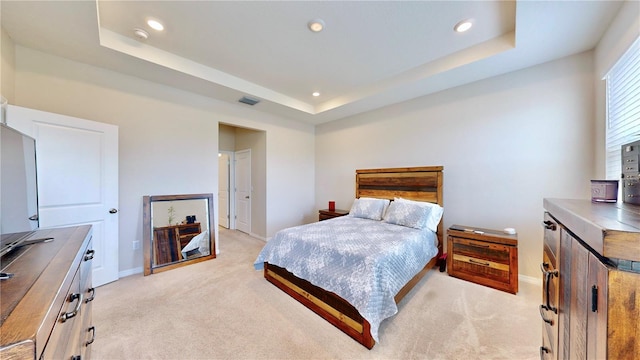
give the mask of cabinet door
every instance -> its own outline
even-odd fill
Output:
[[[640,353],[640,273],[634,273],[625,271],[613,270],[609,271],[608,287],[607,312],[609,328],[608,330],[607,349],[608,359],[637,360]]]
[[[589,268],[588,275],[589,293],[590,297],[589,301],[587,322],[588,326],[587,335],[587,359],[607,359],[607,336],[608,282],[609,270],[597,257],[590,253],[589,256]]]
[[[590,290],[588,284],[589,252],[586,248],[575,239],[571,240],[571,282],[570,321],[569,339],[570,347],[569,351],[570,359],[587,359],[587,315],[590,299]],[[571,235],[566,231],[563,236],[571,237]]]

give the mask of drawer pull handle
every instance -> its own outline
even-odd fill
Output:
[[[82,294],[78,293],[74,293],[69,295],[68,302],[70,303],[77,300],[74,310],[70,312],[66,312],[61,315],[60,317],[60,321],[64,323],[67,320],[76,316],[79,311],[82,304]]]
[[[550,264],[546,263],[541,263],[541,269],[544,275],[544,283],[546,298],[546,309],[552,311],[557,314],[557,308],[550,306],[550,281],[554,276],[558,277],[558,270],[551,271],[547,270]]]
[[[547,220],[548,221],[544,221],[543,224],[545,228],[550,230],[555,231],[557,230],[557,227],[555,223],[551,221]]]
[[[487,245],[473,243],[469,243],[469,245],[474,247],[481,248],[490,248],[490,245],[487,244]]]
[[[540,347],[540,356],[541,360],[544,359],[544,354],[548,353],[550,351],[545,347]]]
[[[84,256],[84,261],[89,261],[93,259],[94,258],[95,250],[92,249],[87,251],[85,257]]]
[[[90,288],[86,291],[88,292],[92,295],[86,299],[85,300],[85,301],[83,302],[88,303],[94,300],[95,298],[95,293],[96,289],[92,287],[93,288]]]
[[[470,264],[471,263],[480,265],[485,266],[490,266],[490,263],[483,262],[477,261],[473,259],[469,259]]]
[[[90,345],[94,342],[95,338],[95,326],[90,326],[87,331],[92,333],[92,336],[90,340],[85,343],[85,346],[89,346]]]
[[[553,326],[553,321],[550,319],[546,319],[544,316],[544,315],[543,311],[548,311],[549,309],[544,305],[540,305],[539,309],[541,318],[544,322],[549,324],[549,325]]]

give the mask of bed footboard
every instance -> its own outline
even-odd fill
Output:
[[[264,278],[291,296],[323,318],[369,349],[373,347],[375,343],[370,333],[370,325],[351,304],[334,293],[322,289],[305,280],[296,277],[285,269],[265,262],[264,267]]]
[[[265,262],[264,267],[264,278],[335,326],[370,350],[376,344],[370,333],[370,325],[351,304],[336,294],[325,290],[297,277],[285,269]],[[442,245],[438,244],[439,254],[435,257],[394,296],[395,303],[399,303],[422,278],[428,271],[436,265],[438,259],[442,253]]]

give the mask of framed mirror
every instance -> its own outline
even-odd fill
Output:
[[[213,226],[214,222],[213,211],[213,194],[207,194],[165,195],[143,196],[143,219],[144,275],[168,270],[206,260],[215,258],[215,246]]]

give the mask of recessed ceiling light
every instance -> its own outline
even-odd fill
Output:
[[[151,28],[155,30],[160,31],[164,30],[164,25],[158,21],[153,19],[151,19],[147,21],[147,23]]]
[[[318,92],[314,92],[311,94],[315,97],[321,96],[320,95],[320,93]]]
[[[314,19],[308,23],[308,28],[313,32],[318,32],[322,31],[325,25],[324,21],[320,19]]]
[[[140,39],[144,40],[148,39],[149,36],[148,32],[142,29],[138,28],[134,28],[133,31],[135,36]]]
[[[454,30],[457,32],[464,32],[470,29],[473,25],[472,21],[469,19],[465,20],[463,20],[459,22],[454,26]]]

